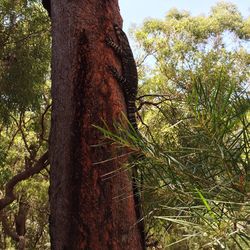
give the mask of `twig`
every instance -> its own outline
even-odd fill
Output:
[[[146,101],[140,102],[139,107],[138,106],[137,111],[141,110],[144,105],[148,105],[157,106],[161,104],[167,100],[164,100],[166,99],[162,100],[158,102],[154,102]]]
[[[144,99],[142,98],[149,97],[157,97],[166,98],[166,96],[169,100],[173,100],[177,98],[171,98],[171,96],[167,94],[144,94],[146,95],[139,96],[138,95],[137,100]]]
[[[48,142],[48,140],[44,138],[44,126],[45,128],[44,123],[44,118],[49,109],[51,108],[52,104],[51,104],[49,105],[48,105],[42,114],[41,119],[41,127],[42,131],[41,129],[40,140],[42,140]]]
[[[137,115],[142,125],[146,127],[147,131],[151,138],[154,143],[156,143],[154,137],[151,132],[149,127],[143,120],[140,114],[139,113],[138,111],[137,114]]]

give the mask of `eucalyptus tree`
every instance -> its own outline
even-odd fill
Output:
[[[47,140],[48,140],[50,99],[49,88],[50,44],[50,27],[47,15],[38,1],[12,1],[0,0],[0,112],[0,204],[1,226],[0,249],[9,249],[17,244],[17,249],[33,249],[37,248],[48,249],[49,245],[48,230],[48,200],[46,194],[48,190],[48,172],[44,169],[41,174],[34,176],[31,181],[27,179],[38,173],[48,165]]]
[[[50,222],[51,248],[53,249],[143,249],[142,238],[138,228],[134,201],[132,193],[132,182],[128,171],[121,170],[121,164],[126,161],[126,152],[103,140],[102,134],[95,128],[106,123],[113,129],[113,122],[120,119],[120,114],[125,111],[125,105],[119,85],[109,71],[107,65],[121,66],[119,60],[115,57],[110,48],[105,42],[106,38],[115,36],[114,24],[122,26],[122,22],[117,0],[104,1],[100,0],[84,1],[52,0],[51,5],[51,12],[52,32],[52,115],[50,145]],[[113,172],[117,173],[111,177],[106,175]],[[125,157],[119,157],[121,153]]]

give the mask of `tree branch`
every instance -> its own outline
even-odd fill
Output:
[[[1,210],[13,202],[16,198],[14,192],[14,187],[20,182],[27,179],[35,174],[39,173],[39,172],[47,166],[48,166],[49,162],[48,157],[49,155],[48,150],[34,165],[32,168],[28,168],[26,169],[22,172],[16,175],[6,184],[5,191],[5,197],[1,199],[0,200],[0,210]]]
[[[137,107],[137,111],[141,110],[144,105],[148,105],[157,106],[161,104],[167,100],[164,100],[166,99],[162,100],[158,102],[154,102],[146,101],[140,102],[140,104],[138,108]]]
[[[39,136],[41,141],[45,141],[48,142],[48,139],[45,139],[44,136],[45,130],[45,126],[44,121],[46,113],[48,112],[52,105],[53,104],[49,104],[45,109],[43,113],[42,112],[41,121],[41,131],[40,136]]]
[[[167,94],[144,94],[146,95],[139,96],[135,99],[139,100],[142,99],[146,97],[154,97],[154,98],[156,97],[163,98],[167,100],[172,100],[177,98],[171,97],[171,95]]]
[[[13,230],[11,228],[8,222],[6,214],[3,213],[3,211],[0,211],[0,221],[1,219],[3,229],[5,234],[12,238],[13,240],[17,242],[19,241],[19,237],[17,233]]]

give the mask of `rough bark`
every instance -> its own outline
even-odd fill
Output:
[[[114,147],[108,144],[97,147],[92,147],[101,143],[102,135],[92,125],[103,126],[103,120],[112,127],[113,122],[118,120],[121,113],[126,111],[123,97],[118,85],[106,68],[107,63],[120,67],[119,63],[111,50],[105,44],[105,34],[113,34],[113,24],[122,24],[117,0],[96,0],[86,1],[53,0],[51,5],[52,25],[52,37],[53,41],[52,50],[52,122],[50,142],[50,153],[51,175],[50,198],[51,211],[50,222],[50,230],[52,249],[76,250],[83,249],[103,250],[108,249],[142,249],[139,230],[137,226],[131,181],[127,172],[118,170],[113,178],[103,178],[104,175],[120,168],[122,162],[120,158],[110,161],[105,160],[115,157],[118,153]],[[105,161],[101,165],[93,163]]]

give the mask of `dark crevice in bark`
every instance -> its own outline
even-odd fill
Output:
[[[71,148],[72,150],[71,155],[72,159],[71,160],[72,164],[71,171],[71,180],[72,186],[71,195],[72,199],[70,212],[72,220],[70,229],[69,234],[71,235],[69,245],[75,249],[79,249],[73,245],[78,242],[80,237],[79,232],[80,232],[79,228],[85,227],[83,234],[89,234],[89,228],[85,225],[81,224],[80,219],[80,213],[79,209],[80,203],[81,183],[83,179],[84,160],[83,157],[83,121],[84,113],[86,112],[84,108],[85,92],[87,78],[87,74],[89,70],[88,53],[89,50],[88,45],[89,42],[84,29],[79,33],[77,53],[79,65],[78,72],[76,73],[76,77],[73,82],[74,89],[73,96],[73,107],[75,108],[73,121],[72,126],[73,135],[71,141]],[[89,241],[85,241],[86,245],[84,249],[89,249],[88,242]],[[84,235],[85,240],[89,238],[89,235]]]

